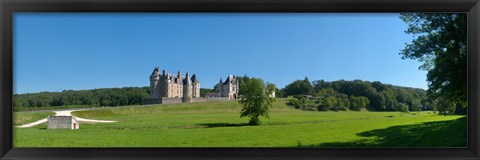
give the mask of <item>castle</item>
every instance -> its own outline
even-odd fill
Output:
[[[206,93],[207,97],[205,98],[200,97],[200,83],[198,79],[194,73],[190,78],[188,71],[184,78],[179,70],[177,75],[169,74],[164,69],[160,75],[159,67],[155,67],[152,73],[149,78],[150,82],[150,97],[146,98],[142,101],[142,104],[166,104],[171,103],[194,102],[198,102],[212,100],[233,100],[237,99],[238,95],[238,81],[235,76],[229,75],[224,83],[220,78],[220,83],[216,85],[218,86],[218,92],[214,93]]]
[[[216,88],[218,92],[211,92],[206,94],[206,97],[210,98],[219,97],[225,97],[229,100],[235,100],[238,98],[238,94],[239,84],[238,80],[235,76],[231,75],[230,74],[224,82],[223,82],[221,78],[219,82],[216,86],[218,88]]]
[[[166,70],[163,70],[161,75],[159,72],[159,68],[157,66],[150,76],[150,98],[160,98],[164,97],[169,98],[182,98],[182,102],[190,102],[194,98],[200,98],[200,83],[198,79],[194,73],[191,78],[187,72],[184,78],[179,70],[177,75],[168,74]]]

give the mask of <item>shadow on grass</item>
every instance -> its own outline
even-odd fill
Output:
[[[250,126],[252,126],[247,123],[237,123],[239,124],[233,123],[200,123],[202,124],[197,124],[197,125],[209,128],[226,127],[235,127]]]
[[[420,123],[409,125],[394,126],[383,129],[379,129],[358,133],[357,135],[364,139],[347,142],[337,142],[323,143],[315,145],[306,145],[298,144],[297,147],[466,147],[467,141],[467,117],[452,120],[431,122]]]

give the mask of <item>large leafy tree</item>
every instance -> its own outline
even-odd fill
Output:
[[[408,24],[408,28],[405,32],[409,34],[413,34],[415,37],[413,41],[405,46],[405,47],[400,53],[403,59],[415,59],[423,63],[419,69],[428,71],[427,76],[427,80],[429,83],[428,95],[433,98],[437,98],[440,96],[446,97],[449,101],[465,105],[467,97],[467,18],[466,13],[404,13],[399,16],[404,22]]]
[[[268,113],[269,109],[272,105],[275,100],[275,98],[269,96],[275,91],[275,86],[272,84],[265,84],[262,79],[256,78],[249,78],[243,80],[240,82],[239,95],[240,100],[239,101],[244,107],[242,108],[240,117],[250,117],[249,124],[252,125],[259,125],[260,121],[259,117],[263,117],[270,118]]]

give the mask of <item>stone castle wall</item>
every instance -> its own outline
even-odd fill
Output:
[[[227,101],[229,100],[228,97],[214,97],[210,98],[193,98],[191,102],[199,102],[214,101]]]
[[[209,98],[205,98],[209,101],[226,101],[231,100],[227,97],[211,97]]]
[[[159,104],[167,104],[182,103],[182,98],[173,98],[163,97],[161,98],[146,98],[142,100],[142,105]]]
[[[182,103],[182,98],[169,98],[164,97],[162,98],[161,99],[161,103],[159,104],[169,104]]]
[[[159,98],[146,98],[144,99],[143,99],[141,103],[142,105],[157,104],[161,104],[162,102],[163,101]]]
[[[170,104],[183,103],[182,98],[168,98],[164,97],[162,98],[147,98],[142,101],[142,105],[159,104]],[[198,102],[215,101],[227,101],[230,99],[227,97],[212,97],[210,98],[193,98],[192,97],[191,102]]]

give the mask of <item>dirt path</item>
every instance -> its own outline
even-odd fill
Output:
[[[16,128],[26,128],[34,126],[47,122],[47,118],[45,118],[40,120],[39,120],[35,122],[30,123],[19,126],[16,126]]]
[[[60,111],[52,111],[56,113],[56,116],[72,116],[76,118],[78,122],[96,123],[109,123],[118,122],[116,121],[98,120],[88,119],[81,118],[73,116],[71,113],[71,112],[76,111],[81,111],[79,110],[64,110]],[[47,122],[47,118],[45,118],[40,120],[39,120],[35,122],[30,123],[19,126],[15,126],[18,128],[26,128],[34,126]],[[82,109],[80,110],[84,110],[86,109]]]

